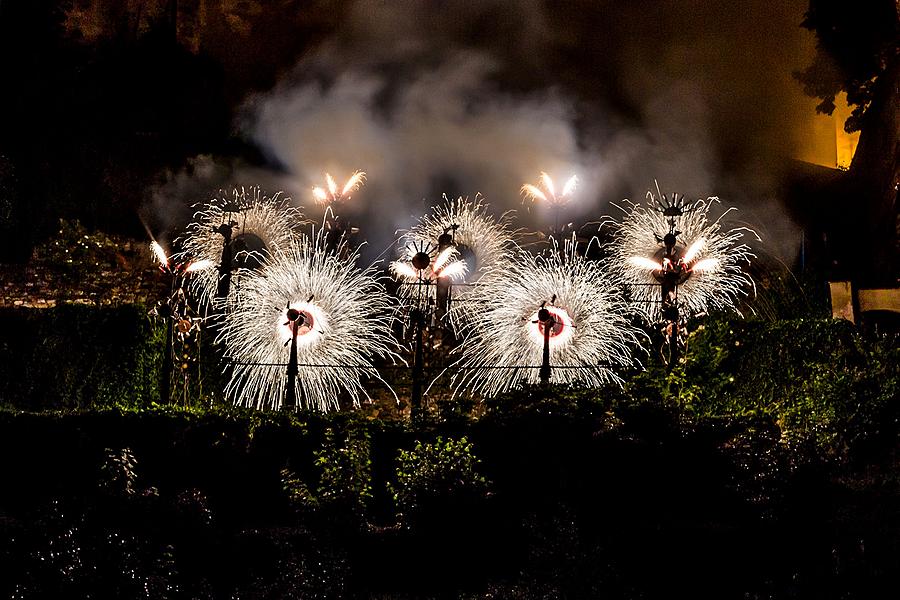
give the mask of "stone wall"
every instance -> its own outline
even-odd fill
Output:
[[[76,222],[61,222],[57,236],[36,248],[29,263],[24,265],[0,265],[0,307],[50,308],[62,303],[103,305],[136,304],[151,305],[166,297],[170,283],[169,278],[154,265],[148,244],[140,241],[98,233],[89,233]]]

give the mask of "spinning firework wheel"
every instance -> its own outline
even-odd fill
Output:
[[[233,377],[226,387],[226,394],[235,404],[259,408],[299,407],[322,411],[337,410],[342,395],[355,405],[368,396],[365,381],[372,379],[385,384],[375,365],[375,359],[397,359],[396,345],[390,333],[394,311],[391,301],[374,268],[360,269],[355,265],[358,255],[354,252],[328,252],[321,232],[317,239],[302,237],[271,256],[258,277],[247,279],[236,294],[217,339],[224,345],[226,358],[233,366]]]
[[[632,300],[648,322],[659,325],[664,340],[661,352],[664,361],[671,366],[677,361],[687,339],[686,319],[704,314],[712,309],[736,310],[736,303],[754,284],[742,267],[754,256],[742,241],[744,235],[754,233],[742,227],[723,232],[720,221],[731,209],[714,221],[709,220],[710,207],[719,201],[715,198],[686,203],[684,197],[674,193],[670,198],[660,192],[657,186],[657,193],[647,192],[647,206],[631,204],[622,209],[627,215],[617,226],[605,265],[615,277],[617,284],[629,292]]]
[[[455,390],[491,397],[509,390],[523,383],[578,383],[594,386],[621,381],[615,370],[634,365],[632,349],[639,346],[640,332],[629,323],[630,308],[616,292],[598,263],[584,259],[577,251],[574,239],[562,248],[554,247],[543,255],[535,256],[523,250],[514,253],[504,273],[477,290],[474,309],[464,326],[471,333],[455,351],[459,357],[451,368],[456,371],[450,384]]]
[[[297,227],[304,222],[302,212],[289,204],[289,200],[278,193],[271,197],[264,195],[258,187],[233,189],[230,195],[223,194],[206,203],[195,205],[197,210],[184,235],[175,242],[182,248],[176,256],[177,260],[205,261],[218,267],[204,272],[190,281],[189,290],[201,306],[225,307],[235,277],[250,277],[264,267],[272,254],[290,245],[297,237]]]

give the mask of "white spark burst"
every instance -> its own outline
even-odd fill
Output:
[[[160,244],[157,241],[153,240],[150,245],[152,255],[153,255],[155,260],[160,264],[160,267],[164,269],[168,267],[169,262],[169,258],[167,254]]]
[[[677,298],[683,317],[694,316],[714,309],[735,310],[737,301],[755,289],[752,280],[742,268],[754,257],[749,246],[743,242],[745,236],[759,237],[748,228],[723,229],[721,220],[735,208],[730,208],[712,222],[709,216],[710,208],[720,201],[715,197],[682,205],[675,217],[663,215],[656,196],[648,192],[646,206],[628,202],[620,209],[626,213],[621,223],[616,224],[613,239],[607,246],[609,257],[604,265],[650,322],[663,321],[659,277],[664,268],[665,247],[662,240],[670,229],[669,219],[673,217],[677,234],[674,254],[683,262],[686,279],[678,285]]]
[[[180,261],[191,261],[204,267],[191,269],[195,272],[189,284],[189,290],[201,305],[212,305],[217,303],[216,295],[220,276],[220,264],[224,247],[224,236],[216,230],[222,227],[231,227],[233,258],[232,284],[237,285],[239,278],[247,278],[251,269],[261,266],[272,252],[290,245],[296,237],[298,226],[304,222],[301,210],[289,205],[289,199],[282,197],[280,192],[271,197],[264,195],[258,187],[234,188],[230,194],[223,192],[211,201],[194,205],[196,211],[184,234],[176,242],[181,249],[174,258]]]
[[[556,321],[549,338],[552,381],[558,383],[578,383],[593,386],[622,381],[614,369],[636,365],[632,350],[639,345],[640,331],[630,325],[628,318],[630,310],[597,263],[580,257],[573,238],[561,250],[554,239],[551,249],[542,255],[534,256],[523,250],[516,251],[500,276],[492,278],[474,294],[463,326],[471,333],[456,351],[462,356],[451,368],[459,369],[452,382],[454,389],[492,397],[524,383],[537,383],[542,359],[544,332],[537,313],[544,302]]]
[[[391,335],[392,303],[373,267],[362,269],[355,267],[359,254],[351,251],[337,253],[325,252],[321,235],[315,241],[303,236],[272,253],[259,275],[245,280],[235,294],[218,339],[224,344],[226,360],[233,362],[233,374],[225,393],[235,404],[262,409],[279,409],[284,401],[291,334],[287,316],[288,306],[304,315],[304,325],[298,329],[297,345],[299,372],[296,385],[298,406],[323,411],[339,409],[339,398],[343,393],[356,405],[368,394],[365,386],[368,379],[382,380],[373,362],[377,357],[394,360],[396,346]]]
[[[407,250],[436,243],[443,234],[450,234],[459,259],[456,263],[465,265],[464,273],[452,278],[453,285],[450,318],[455,322],[459,314],[466,311],[466,299],[473,287],[483,284],[492,276],[502,271],[509,259],[508,255],[513,243],[514,233],[509,226],[509,214],[505,213],[496,219],[489,214],[487,205],[479,193],[473,200],[463,197],[450,201],[445,194],[443,204],[433,208],[431,213],[422,217],[417,224],[404,234],[402,241]],[[414,298],[420,290],[415,289],[419,274],[415,269],[399,271],[392,269],[405,285],[400,286],[400,295],[405,298]],[[443,271],[444,276],[452,276],[454,272],[463,270],[461,266],[448,265]],[[432,286],[426,291],[433,295],[435,291]],[[413,256],[407,255],[405,260],[410,261]]]

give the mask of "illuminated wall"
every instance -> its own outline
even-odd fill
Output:
[[[831,116],[815,113],[816,99],[809,98],[809,119],[798,128],[797,159],[832,168],[848,169],[858,144],[859,133],[848,134],[844,130],[844,123],[852,110],[846,105],[846,95],[842,94],[835,99],[836,109]]]

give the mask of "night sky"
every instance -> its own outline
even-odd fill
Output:
[[[544,169],[560,180],[575,172],[583,182],[570,217],[583,222],[615,211],[608,203],[643,196],[657,178],[664,191],[678,191],[692,197],[719,196],[742,209],[742,217],[759,229],[773,251],[791,260],[799,233],[774,195],[789,158],[815,156],[814,99],[806,97],[791,74],[810,62],[815,36],[800,27],[807,1],[555,2],[380,2],[236,2],[232,1],[4,2],[0,7],[3,80],[11,83],[3,97],[2,175],[6,260],[26,258],[31,245],[53,230],[59,216],[79,218],[90,227],[141,235],[140,216],[155,234],[170,240],[190,217],[189,206],[233,185],[259,185],[271,193],[282,189],[317,217],[309,191],[329,171],[341,178],[360,168],[369,174],[367,185],[347,208],[375,254],[442,197],[482,193],[497,213],[516,208],[523,225],[536,225],[547,216],[522,204],[518,189]]]

